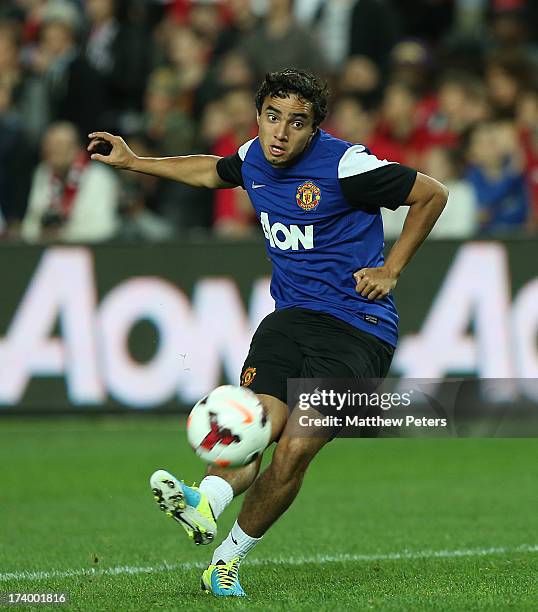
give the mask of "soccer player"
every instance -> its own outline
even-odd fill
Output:
[[[286,402],[287,378],[383,378],[387,375],[397,340],[398,315],[391,295],[399,276],[429,232],[446,204],[448,191],[441,183],[408,167],[379,159],[362,145],[339,140],[319,128],[327,113],[328,92],[315,76],[303,70],[289,69],[267,75],[255,96],[259,129],[258,136],[242,145],[235,155],[222,158],[206,155],[159,158],[138,158],[120,137],[103,132],[89,134],[91,158],[118,167],[214,189],[240,186],[247,191],[263,230],[273,269],[271,289],[277,309],[264,319],[253,336],[240,381],[256,393],[271,417],[273,441],[278,441],[269,467],[258,477],[260,460],[238,469],[209,468],[199,487],[190,487],[161,469],[149,479],[160,507],[177,520],[197,544],[212,543],[217,531],[216,521],[233,497],[247,491],[238,519],[227,537],[214,551],[210,566],[203,572],[202,587],[218,596],[244,596],[239,580],[239,563],[295,499],[309,463],[331,437],[293,437],[285,428],[289,412]],[[410,206],[402,232],[384,262],[381,205],[393,209],[404,204]],[[104,145],[111,149],[108,155],[95,152]]]

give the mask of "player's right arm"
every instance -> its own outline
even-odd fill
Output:
[[[177,181],[196,187],[217,188],[227,188],[236,186],[223,180],[217,172],[217,163],[221,158],[210,155],[194,155],[162,158],[140,157],[133,152],[121,137],[105,132],[93,132],[88,135],[91,140],[87,148],[91,155],[92,160],[99,161],[117,168],[130,170]],[[112,146],[110,153],[106,155],[96,152],[104,141]]]

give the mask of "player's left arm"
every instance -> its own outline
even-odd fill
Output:
[[[401,273],[432,229],[443,210],[448,199],[448,189],[438,181],[424,174],[417,173],[413,186],[404,203],[410,207],[400,236],[393,246],[383,266],[376,268],[364,268],[354,273],[354,277],[356,281],[356,291],[370,300],[382,298],[389,294],[394,288]]]

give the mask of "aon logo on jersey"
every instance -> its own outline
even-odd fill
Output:
[[[283,223],[277,222],[271,225],[267,212],[261,212],[260,219],[264,234],[272,247],[276,247],[282,250],[299,250],[300,246],[304,249],[310,249],[314,248],[314,226],[310,225],[301,227],[296,225],[285,226]]]

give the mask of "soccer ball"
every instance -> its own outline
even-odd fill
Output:
[[[232,467],[244,465],[254,461],[268,445],[271,432],[271,423],[255,393],[243,387],[224,385],[215,389],[199,401],[193,408],[187,420],[187,435],[189,443],[199,457],[207,463],[223,467]]]

